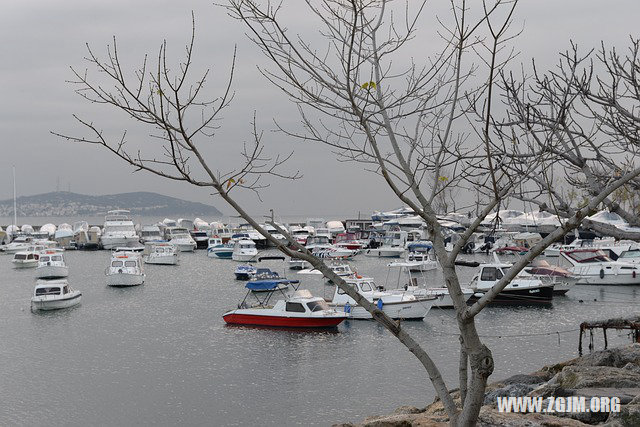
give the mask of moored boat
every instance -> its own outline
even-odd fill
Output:
[[[208,238],[207,256],[213,258],[228,259],[232,259],[233,249],[233,245],[224,243],[221,237],[216,235]]]
[[[146,264],[167,265],[177,265],[179,262],[178,250],[177,250],[176,246],[170,243],[152,243],[148,254],[144,257],[144,261]]]
[[[129,251],[113,251],[109,266],[105,272],[107,285],[118,287],[134,286],[144,284],[145,276],[142,266],[140,253]]]
[[[39,259],[39,253],[35,251],[20,251],[15,253],[12,261],[14,268],[20,269],[29,268],[33,268],[37,267]]]
[[[69,273],[69,269],[65,262],[62,249],[49,249],[42,252],[41,251],[36,270],[36,278],[43,279],[54,279],[67,277]]]
[[[226,324],[295,328],[334,328],[347,318],[346,313],[337,311],[329,307],[326,301],[319,297],[314,297],[308,290],[297,290],[290,296],[278,301],[273,306],[267,305],[276,288],[278,281],[263,281],[262,283],[254,282],[248,282],[246,286],[249,291],[237,309],[229,311],[222,316]],[[248,295],[255,295],[258,302],[252,305],[247,302]],[[265,290],[269,291],[263,299],[255,291],[258,290]]]
[[[516,276],[493,300],[492,304],[546,304],[551,303],[553,296],[553,284],[544,282],[538,278],[528,275]],[[480,264],[478,273],[473,278],[468,286],[476,292],[468,302],[475,302],[493,287],[504,275],[506,270],[511,269],[511,264],[496,263],[490,264]]]
[[[76,305],[80,303],[82,294],[78,291],[71,288],[66,280],[54,280],[52,281],[38,280],[35,288],[33,297],[31,299],[31,306],[32,310],[54,310],[68,308]]]
[[[255,261],[258,254],[254,240],[244,239],[240,239],[235,242],[232,254],[232,258],[234,261],[245,262]]]

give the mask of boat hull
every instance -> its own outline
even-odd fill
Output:
[[[498,294],[491,304],[514,305],[543,304],[548,304],[552,302],[554,291],[554,286],[544,286],[540,287],[521,289],[506,289]],[[480,299],[480,298],[485,292],[479,291],[468,300],[468,303],[473,303]]]
[[[212,250],[208,250],[208,254],[207,252],[208,257],[212,258],[227,259],[231,259],[232,257],[233,251],[231,250],[220,251]]]
[[[32,310],[47,311],[63,309],[72,307],[79,304],[81,300],[81,293],[77,293],[79,294],[67,298],[53,299],[43,299],[39,297],[33,297],[31,300],[31,306]]]
[[[48,279],[63,278],[68,277],[69,271],[68,267],[64,266],[41,266],[36,269],[36,278],[41,279]]]
[[[222,317],[227,324],[241,325],[264,326],[290,328],[333,328],[339,325],[346,318],[341,316],[329,317],[291,317],[264,315],[238,313],[235,309],[234,311],[227,313]]]
[[[141,285],[144,283],[145,278],[144,274],[140,275],[123,273],[114,274],[108,275],[106,280],[108,286],[119,287],[125,287]]]
[[[19,269],[35,268],[38,264],[38,260],[29,260],[25,262],[17,261],[12,261],[13,265],[14,268]]]
[[[419,299],[410,301],[398,302],[383,304],[382,310],[386,315],[395,320],[399,319],[406,320],[423,320],[436,300],[430,299],[421,300]],[[346,312],[349,319],[362,320],[369,320],[373,318],[371,314],[364,307],[357,305],[351,305],[347,308],[344,304],[336,305],[330,303],[329,305],[339,311]]]
[[[254,261],[257,256],[257,254],[239,254],[235,253],[237,254],[232,254],[232,258],[234,261],[243,262],[249,262]]]
[[[178,264],[178,260],[177,256],[164,256],[160,257],[156,256],[155,257],[147,256],[144,260],[145,264],[164,265],[176,265]]]

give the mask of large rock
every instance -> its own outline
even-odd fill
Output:
[[[509,397],[511,396],[516,397],[521,396],[525,396],[534,389],[534,386],[527,384],[522,384],[516,383],[514,384],[510,384],[485,394],[483,404],[486,405],[496,404],[496,399],[499,397]]]
[[[561,418],[553,415],[528,413],[527,414],[513,413],[500,413],[495,408],[488,406],[483,406],[480,412],[478,423],[478,427],[493,427],[498,426],[521,427],[585,427],[589,425],[576,420],[565,418]]]
[[[599,351],[574,359],[576,366],[602,366],[617,367],[621,368],[630,363],[640,367],[640,343],[634,343],[634,344],[626,346],[610,348],[610,349]]]
[[[635,427],[640,426],[640,396],[636,396],[630,403],[622,407],[619,413],[611,413],[607,421],[604,425],[608,427]]]
[[[640,374],[631,370],[618,368],[607,366],[579,366],[566,366],[558,375],[556,380],[559,386],[564,389],[574,389],[599,387],[610,388],[636,388],[640,382]]]

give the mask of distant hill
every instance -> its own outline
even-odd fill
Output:
[[[202,216],[221,216],[221,212],[212,206],[201,203],[191,202],[151,192],[138,192],[96,196],[65,192],[54,192],[38,195],[18,197],[17,202],[18,216],[44,217],[49,216],[74,216],[78,215],[93,216],[104,215],[108,210],[117,209],[128,209],[133,215],[154,216],[185,215]],[[0,201],[0,216],[9,217],[13,215],[13,199]]]

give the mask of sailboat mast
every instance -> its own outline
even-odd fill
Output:
[[[17,216],[16,197],[16,184],[15,169],[15,165],[13,165],[13,192],[14,212],[14,226],[17,226]]]

